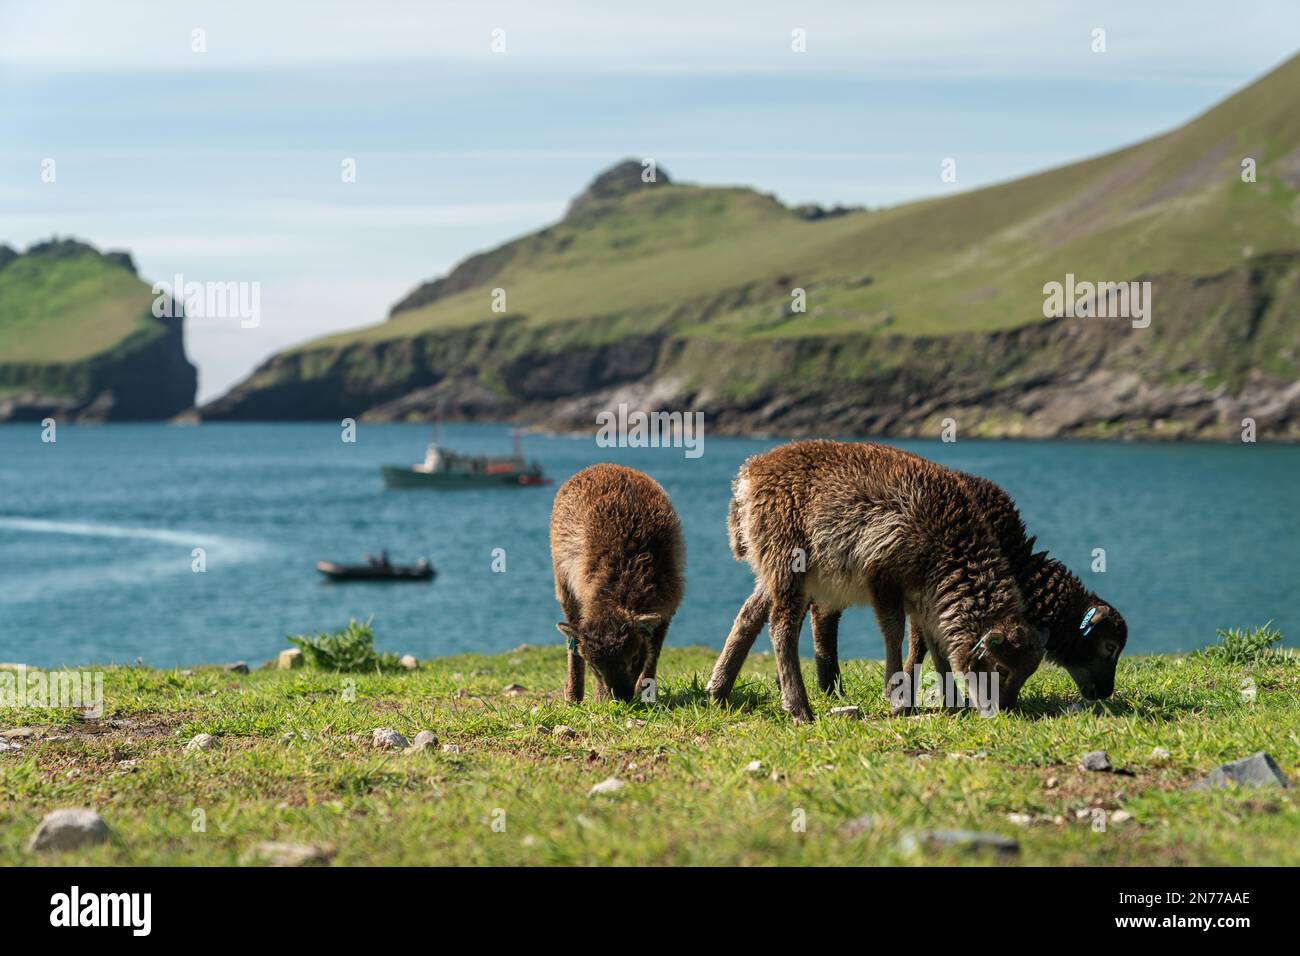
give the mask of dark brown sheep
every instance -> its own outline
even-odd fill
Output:
[[[679,519],[664,489],[645,473],[614,464],[596,464],[576,474],[561,486],[552,505],[550,539],[556,594],[566,619],[556,626],[567,639],[568,654],[567,700],[578,702],[584,698],[584,665],[590,665],[597,680],[597,700],[610,693],[627,702],[654,684],[658,659],[671,619],[683,597],[685,552]]]
[[[1047,660],[1068,670],[1085,699],[1104,699],[1113,694],[1117,662],[1127,642],[1127,625],[1120,612],[1092,592],[1064,565],[1043,552],[1034,552],[1035,539],[1028,536],[1024,522],[1011,496],[994,482],[978,476],[958,473],[970,496],[997,541],[1024,596],[1028,617],[1044,644]],[[926,653],[926,638],[918,639],[916,621],[912,623],[906,672],[914,675]]]
[[[883,445],[818,440],[791,443],[747,460],[735,480],[728,522],[733,554],[753,567],[756,587],[738,615],[709,682],[712,698],[725,701],[764,619],[771,629],[784,708],[799,722],[812,719],[798,661],[798,634],[804,613],[814,604],[813,640],[821,686],[834,684],[838,612],[855,603],[873,605],[886,645],[887,693],[901,676],[905,615],[921,620],[939,668],[968,678],[976,673],[999,674],[998,706],[1013,706],[1021,685],[1038,665],[1043,650],[1027,623],[1021,594],[998,547],[954,473],[934,463]],[[976,699],[979,707],[993,702]]]

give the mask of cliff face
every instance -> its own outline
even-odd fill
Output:
[[[200,410],[204,419],[507,419],[565,429],[592,429],[596,412],[617,406],[703,411],[716,432],[932,435],[951,417],[961,434],[994,437],[1117,437],[1238,438],[1248,417],[1262,440],[1300,437],[1300,60],[1296,58],[1186,126],[1130,148],[1018,181],[882,211],[790,209],[752,190],[681,185],[660,169],[657,183],[642,183],[639,163],[627,160],[598,177],[558,223],[471,258],[443,278],[422,285],[394,308],[387,322],[278,354],[224,397]],[[1044,318],[1048,286],[1075,282],[1148,283],[1150,316]],[[507,294],[510,308],[497,311],[494,289]]]
[[[0,421],[40,420],[46,417],[79,421],[164,420],[192,406],[197,386],[197,370],[186,358],[183,345],[183,319],[155,319],[151,287],[137,276],[131,257],[123,252],[100,253],[85,243],[67,240],[37,244],[20,255],[0,246]]]
[[[562,327],[533,328],[523,319],[500,321],[431,336],[277,355],[250,381],[202,411],[207,419],[515,420],[563,430],[593,429],[596,413],[626,402],[632,408],[701,410],[716,433],[938,435],[944,418],[953,418],[961,435],[991,437],[1119,437],[1237,439],[1245,417],[1254,419],[1260,438],[1300,439],[1300,380],[1274,372],[1253,358],[1300,315],[1300,253],[1269,257],[1246,267],[1204,277],[1160,276],[1151,281],[1164,312],[1155,333],[1116,327],[1114,320],[1054,319],[1002,331],[935,336],[849,334],[792,340],[723,340],[663,333],[624,336],[608,343],[573,344],[590,330]]]

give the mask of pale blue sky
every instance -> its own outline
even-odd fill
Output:
[[[467,255],[549,222],[598,170],[625,156],[652,156],[678,180],[752,185],[787,200],[884,205],[1001,180],[1114,148],[1178,125],[1300,49],[1300,2],[1264,0],[1235,8],[1190,2],[697,3],[666,0],[625,9],[594,3],[132,2],[0,0],[0,240],[20,247],[55,233],[132,251],[145,277],[256,281],[262,284],[262,325],[244,330],[236,319],[191,321],[186,339],[204,398],[215,396],[278,348],[327,332],[380,320],[403,293]],[[958,161],[958,183],[940,182],[940,161],[949,155]],[[340,162],[347,156],[358,161],[357,183],[341,183]],[[57,161],[58,182],[41,184],[40,163],[49,156]],[[794,28],[807,30],[807,53],[790,51]],[[1091,53],[1091,33],[1106,29],[1107,53]],[[207,53],[191,51],[194,28],[206,30]],[[492,30],[505,30],[505,53],[491,53]]]

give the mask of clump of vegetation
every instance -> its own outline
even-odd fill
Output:
[[[1250,664],[1265,658],[1276,656],[1276,652],[1272,649],[1281,642],[1283,635],[1269,621],[1263,626],[1247,630],[1242,628],[1220,629],[1216,632],[1221,643],[1209,647],[1200,653],[1208,658],[1219,662],[1233,664]]]
[[[332,633],[319,632],[312,636],[288,636],[287,640],[302,651],[305,664],[309,667],[338,672],[355,672],[376,673],[400,670],[399,658],[391,653],[375,651],[374,634],[369,617],[364,624],[352,619],[344,631]]]

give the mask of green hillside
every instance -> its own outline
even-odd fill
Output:
[[[16,257],[0,270],[0,355],[7,362],[71,363],[108,351],[135,334],[158,335],[164,331],[149,312],[154,298],[149,287],[120,263],[73,244],[60,244],[44,254],[39,247],[30,254]]]
[[[72,240],[55,240],[34,245],[22,256],[5,247],[0,254],[0,396],[0,420],[65,415],[84,418],[164,418],[192,405],[196,372],[184,357],[180,321],[153,318],[151,286],[138,277],[130,257],[124,253],[102,254],[89,245]]]
[[[1059,337],[1091,340],[1101,365],[1134,374],[1166,391],[1193,379],[1209,394],[1225,381],[1236,394],[1255,373],[1294,379],[1300,367],[1300,66],[1299,56],[1179,129],[1110,154],[1000,185],[888,209],[812,217],[749,189],[640,182],[640,166],[632,160],[605,173],[561,222],[469,260],[443,280],[418,288],[385,322],[306,344],[273,360],[208,412],[213,417],[259,417],[270,407],[288,418],[325,414],[309,383],[343,391],[380,417],[447,413],[419,400],[388,408],[402,394],[465,375],[465,361],[473,359],[472,381],[502,400],[482,413],[549,417],[539,401],[571,398],[573,393],[532,394],[509,376],[544,366],[559,354],[652,336],[654,354],[634,363],[641,374],[589,381],[577,393],[618,385],[673,383],[677,395],[744,425],[736,400],[815,402],[828,373],[876,402],[887,377],[947,381],[949,365],[980,367],[984,380],[1004,381],[1017,365],[1004,356],[1008,330],[1045,325],[1043,285],[1072,273],[1081,281],[1151,280],[1156,285],[1155,324],[1141,339],[1122,322],[1111,323],[1100,340],[1094,330],[1059,330]],[[477,354],[503,322],[510,341],[493,341],[490,357]],[[789,308],[795,287],[807,291],[806,312]],[[506,312],[492,311],[492,289],[506,290]],[[1242,160],[1256,161],[1256,182],[1242,182]],[[292,381],[300,408],[275,393]],[[945,354],[938,366],[915,364],[936,351]],[[801,423],[776,417],[768,425],[798,429]],[[756,348],[776,348],[775,363]],[[1292,430],[1288,410],[1279,428]]]

